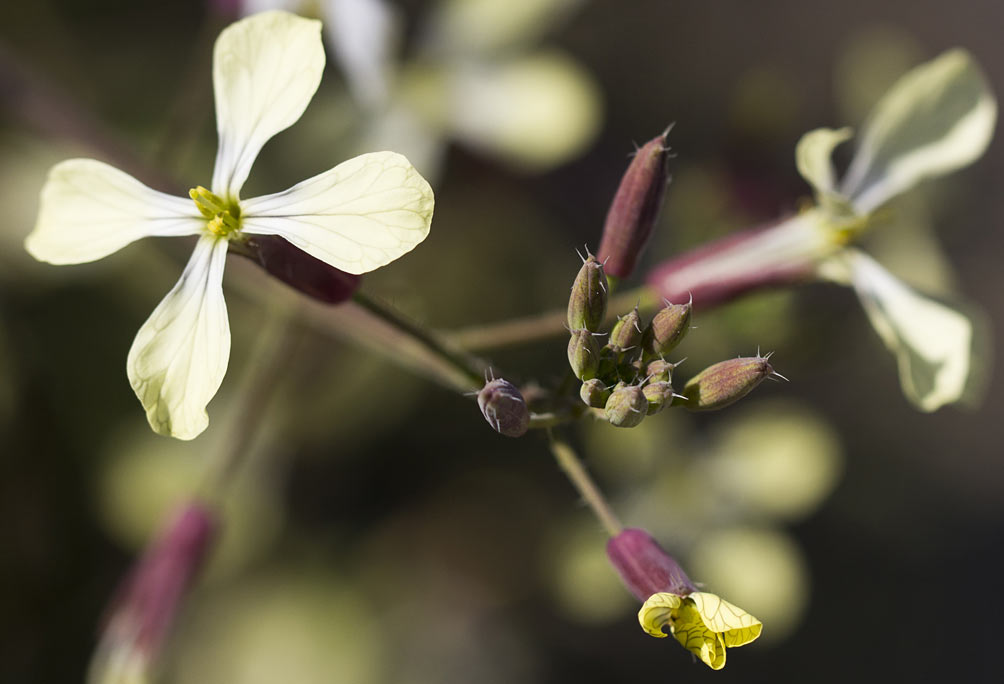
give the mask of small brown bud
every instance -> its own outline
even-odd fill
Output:
[[[669,177],[667,168],[668,150],[665,144],[668,130],[651,140],[638,150],[624,175],[607,214],[598,258],[606,264],[608,274],[621,279],[630,276],[652,233],[660,211]]]
[[[637,307],[630,312],[619,318],[610,334],[607,346],[616,353],[622,353],[639,345],[642,338],[642,331],[640,327],[640,316]]]
[[[599,331],[606,313],[607,301],[607,282],[603,266],[593,255],[589,255],[580,269],[573,284],[567,310],[567,320],[570,331],[574,331],[583,329],[595,332]]]
[[[690,329],[692,302],[681,305],[669,304],[658,312],[645,330],[642,343],[645,358],[661,358],[673,350],[682,340]]]
[[[569,364],[577,378],[581,380],[586,380],[596,377],[600,362],[600,349],[593,334],[584,328],[572,332],[568,345],[567,352]]]
[[[656,414],[666,406],[671,404],[674,393],[672,385],[668,382],[664,381],[649,383],[643,389],[643,393],[648,403],[648,415]]]
[[[517,388],[512,383],[500,378],[488,382],[478,394],[477,400],[482,413],[487,421],[496,431],[505,436],[512,437],[519,437],[527,432],[529,425],[529,412],[523,397]]]
[[[607,388],[603,382],[597,378],[593,378],[583,382],[580,388],[580,399],[587,405],[594,408],[603,408],[611,394],[611,390]]]
[[[634,427],[641,423],[648,411],[648,403],[641,388],[633,385],[618,385],[611,394],[605,405],[605,416],[608,422],[617,427]]]
[[[768,361],[768,357],[752,357],[732,359],[715,364],[705,369],[689,380],[681,393],[687,398],[681,401],[682,405],[691,410],[716,410],[732,404],[748,394],[768,376],[777,375]]]

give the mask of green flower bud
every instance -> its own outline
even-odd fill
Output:
[[[607,388],[603,382],[598,378],[594,378],[583,382],[580,388],[580,397],[585,404],[594,408],[603,408],[611,394],[611,390]]]
[[[500,378],[488,382],[478,394],[477,400],[482,413],[487,421],[496,431],[505,436],[512,437],[519,437],[527,432],[529,425],[529,412],[524,399],[520,392],[512,383]]]
[[[690,410],[716,410],[729,405],[745,396],[766,378],[772,376],[782,377],[775,373],[768,361],[768,357],[753,357],[732,359],[715,364],[705,369],[689,380],[682,391],[682,395],[687,398],[679,402]]]
[[[634,427],[641,423],[648,411],[648,403],[641,388],[633,385],[618,385],[611,394],[605,405],[605,416],[608,422],[617,427]]]
[[[648,404],[647,414],[650,415],[656,414],[666,406],[671,404],[674,394],[672,385],[666,380],[647,384],[642,390]]]
[[[634,347],[638,346],[642,338],[642,331],[640,327],[640,316],[637,307],[624,316],[619,318],[610,334],[610,336],[607,346],[615,352],[622,353]]]
[[[646,376],[650,382],[671,382],[672,377],[672,372],[677,365],[666,361],[662,359],[656,359],[648,364],[646,368]]]
[[[606,314],[607,300],[607,282],[603,267],[593,255],[589,255],[583,264],[573,284],[567,311],[567,319],[569,330],[574,331],[583,329],[595,332],[599,330]]]
[[[592,333],[585,329],[573,330],[568,345],[567,352],[569,365],[579,380],[586,380],[596,377],[600,362],[600,348]]]
[[[674,349],[682,340],[689,330],[690,326],[692,307],[692,301],[682,305],[669,304],[658,312],[644,332],[642,345],[646,359],[663,357]]]

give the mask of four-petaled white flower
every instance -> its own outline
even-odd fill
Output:
[[[96,160],[66,160],[53,168],[42,191],[38,221],[25,246],[35,258],[55,264],[83,263],[101,258],[144,236],[200,236],[181,278],[140,329],[128,355],[127,374],[155,432],[192,440],[208,426],[207,404],[218,390],[228,365],[231,334],[221,285],[228,242],[248,234],[274,235],[334,267],[353,274],[364,273],[391,262],[416,246],[428,235],[434,203],[431,187],[402,155],[390,152],[364,154],[279,193],[244,200],[238,195],[263,144],[298,120],[318,87],[325,62],[320,22],[277,11],[253,15],[223,30],[215,45],[213,75],[219,144],[210,190],[197,186],[186,200],[152,190],[127,174]]]

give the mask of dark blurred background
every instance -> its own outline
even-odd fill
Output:
[[[473,402],[308,325],[299,326],[237,481],[226,494],[225,536],[169,642],[163,678],[171,682],[453,682],[788,681],[1000,681],[1004,561],[1004,382],[990,375],[982,405],[921,414],[902,397],[894,365],[849,290],[821,285],[753,297],[700,317],[680,352],[692,372],[721,359],[767,349],[790,384],[766,384],[732,410],[699,417],[669,411],[629,432],[595,424],[567,431],[627,524],[649,528],[708,587],[764,620],[764,638],[729,655],[726,670],[711,674],[674,643],[649,638],[636,625],[636,606],[605,563],[602,532],[554,465],[541,434],[510,441],[489,430]],[[280,190],[376,143],[407,152],[438,191],[433,233],[415,252],[363,280],[365,289],[430,327],[449,329],[562,307],[578,264],[573,247],[597,244],[607,206],[632,149],[673,123],[672,185],[646,265],[728,232],[788,212],[810,193],[794,169],[794,147],[802,132],[821,126],[856,125],[899,73],[956,45],[972,51],[999,93],[1004,79],[1003,6],[990,0],[860,2],[550,2],[557,10],[507,25],[473,0],[467,13],[429,1],[401,5],[400,100],[418,124],[380,131],[353,105],[335,59],[303,120],[268,145],[252,172],[248,196]],[[124,362],[135,332],[177,278],[190,248],[181,241],[145,240],[95,264],[59,268],[33,262],[20,245],[34,223],[38,192],[52,163],[77,155],[105,159],[164,189],[207,183],[215,150],[210,71],[212,41],[227,20],[204,3],[75,2],[4,3],[0,12],[0,589],[0,682],[73,682],[83,678],[104,607],[122,575],[171,507],[192,491],[241,423],[243,378],[254,371],[270,304],[251,288],[225,283],[234,339],[230,372],[210,409],[211,429],[189,444],[151,434],[125,377]],[[875,234],[868,251],[917,288],[947,296],[986,319],[994,340],[1004,340],[1002,146],[999,136],[977,164],[907,197],[910,227]],[[554,380],[564,371],[564,339],[481,353],[515,381]],[[471,77],[430,40],[446,11],[482,71]],[[488,125],[471,78],[517,63],[521,78],[495,80],[497,128]],[[230,259],[244,284],[266,276]],[[536,119],[537,89],[555,97]]]

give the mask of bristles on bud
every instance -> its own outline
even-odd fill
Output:
[[[478,394],[478,403],[482,413],[491,427],[499,433],[508,437],[519,437],[527,432],[529,425],[529,412],[525,401],[522,395],[514,385],[506,380],[500,378],[488,382]]]

